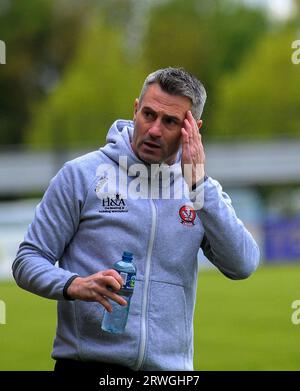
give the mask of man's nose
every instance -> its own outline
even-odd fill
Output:
[[[148,134],[149,132],[149,135],[155,138],[161,137],[162,135],[162,124],[160,119],[158,117],[149,129]]]

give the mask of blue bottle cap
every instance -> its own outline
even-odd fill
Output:
[[[133,258],[133,254],[131,252],[125,251],[124,250],[122,257],[125,261],[126,260],[131,261]]]

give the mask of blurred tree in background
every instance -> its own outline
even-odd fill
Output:
[[[0,0],[0,38],[5,41],[7,49],[7,65],[0,67],[0,116],[1,144],[18,144],[24,142],[25,130],[32,116],[31,107],[44,98],[52,87],[59,79],[62,72],[72,56],[76,46],[77,37],[84,17],[85,6],[74,6],[71,10],[64,6],[65,1],[45,0],[41,1],[31,0],[22,1],[14,0]]]
[[[226,76],[220,84],[217,96],[216,115],[212,124],[217,139],[265,139],[295,137],[300,136],[300,128],[299,124],[300,116],[300,69],[291,62],[291,43],[295,38],[294,32],[288,30],[269,34],[259,44],[244,60],[239,70],[234,74]]]
[[[144,45],[144,53],[149,72],[154,68],[169,66],[182,66],[197,76],[204,84],[208,93],[208,98],[204,114],[204,129],[206,140],[213,137],[213,130],[210,125],[211,118],[217,115],[214,105],[216,94],[216,88],[222,75],[235,71],[244,55],[252,50],[256,43],[263,35],[267,29],[267,18],[261,9],[248,8],[241,3],[227,0],[205,0],[200,2],[196,0],[173,0],[152,9],[149,25]],[[210,128],[207,133],[206,128]]]
[[[29,128],[28,137],[29,143],[36,146],[64,146],[81,147],[93,145],[98,146],[104,143],[106,134],[112,122],[119,118],[133,118],[133,100],[138,96],[141,82],[145,76],[140,62],[136,62],[134,58],[130,56],[124,41],[124,31],[121,23],[117,23],[114,18],[110,19],[109,13],[103,14],[101,9],[95,8],[95,12],[90,18],[78,43],[77,54],[69,65],[68,69],[57,88],[49,96],[42,105],[36,107],[36,114]]]
[[[1,144],[25,144],[36,147],[97,146],[103,143],[108,128],[116,118],[132,118],[134,97],[138,96],[143,80],[148,73],[160,67],[173,66],[183,66],[202,80],[208,92],[208,99],[204,114],[204,128],[205,140],[220,140],[282,137],[286,135],[293,137],[298,136],[297,123],[300,119],[296,107],[299,101],[299,68],[291,63],[291,41],[297,38],[297,18],[280,27],[271,24],[263,9],[246,6],[244,2],[232,0],[151,0],[93,0],[81,1],[55,0],[33,1],[2,0],[0,6],[0,36],[7,44],[7,65],[0,68],[0,116]]]

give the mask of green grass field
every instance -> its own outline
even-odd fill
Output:
[[[232,281],[213,271],[201,271],[199,277],[197,305],[195,316],[195,369],[200,370],[300,370],[300,327],[291,323],[291,303],[300,297],[300,265],[290,266],[262,267],[251,278],[241,281]],[[0,325],[0,370],[53,370],[53,361],[50,357],[56,321],[56,303],[36,296],[22,290],[11,283],[0,283],[0,299],[6,303],[6,325]]]

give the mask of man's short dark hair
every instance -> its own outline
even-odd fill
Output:
[[[195,76],[188,72],[183,68],[179,68],[167,67],[169,68],[160,69],[148,75],[146,78],[140,94],[139,101],[141,103],[144,96],[149,86],[149,85],[157,83],[163,91],[173,95],[177,95],[186,97],[190,99],[192,103],[191,111],[195,119],[198,121],[201,117],[207,96],[206,91],[203,85]]]

